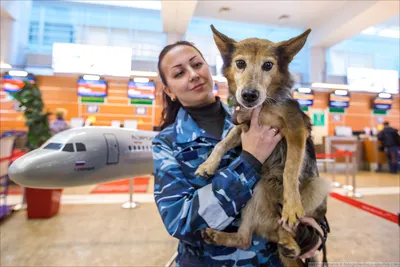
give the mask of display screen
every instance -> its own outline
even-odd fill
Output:
[[[347,108],[349,107],[350,97],[349,95],[343,96],[344,95],[339,95],[332,93],[331,92],[329,99],[329,107],[332,108]]]
[[[313,91],[310,90],[309,92],[300,92],[296,90],[296,91],[293,92],[293,98],[297,100],[301,107],[309,107],[313,106],[314,100],[314,95]]]
[[[77,84],[78,97],[79,96],[102,97],[108,96],[107,95],[107,84],[106,80],[102,79],[96,80],[86,80],[82,78],[79,78]]]
[[[142,83],[131,80],[128,83],[128,96],[129,98],[142,99],[149,99],[153,100],[155,97],[155,84],[152,82]]]
[[[372,108],[375,110],[390,110],[392,105],[393,101],[392,97],[390,95],[390,98],[383,98],[378,96],[374,98],[372,102]]]
[[[6,92],[12,93],[20,91],[23,88],[24,84],[24,80],[26,80],[32,83],[34,83],[36,82],[35,77],[31,75],[25,76],[14,76],[7,74],[5,74],[2,78],[2,90]]]
[[[347,70],[347,82],[349,86],[349,91],[354,91],[375,92],[373,93],[384,92],[394,94],[399,94],[399,78],[397,70],[383,70],[377,69],[361,68],[349,67]]]

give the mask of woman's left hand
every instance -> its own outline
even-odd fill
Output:
[[[304,217],[300,220],[302,224],[307,224],[311,226],[321,233],[322,236],[324,236],[324,233],[322,229],[319,225],[315,220],[314,218],[308,217]],[[306,259],[314,256],[320,246],[321,246],[322,242],[321,238],[319,238],[318,242],[314,248],[313,248],[309,251],[299,256],[300,259],[304,260]]]

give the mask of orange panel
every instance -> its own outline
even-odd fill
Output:
[[[77,103],[78,99],[77,93],[72,91],[52,90],[41,90],[43,102],[52,101],[61,101],[66,102]]]

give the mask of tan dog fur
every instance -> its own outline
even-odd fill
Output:
[[[275,43],[268,40],[253,38],[237,42],[219,32],[211,25],[214,35],[214,39],[224,60],[223,72],[228,81],[230,92],[236,100],[239,108],[235,111],[239,125],[233,128],[225,139],[218,143],[209,157],[197,170],[196,174],[205,177],[212,175],[218,167],[222,157],[228,150],[239,145],[241,132],[247,131],[252,110],[257,106],[262,105],[259,120],[260,124],[272,126],[280,130],[285,139],[278,144],[273,153],[263,165],[261,174],[262,178],[255,187],[253,197],[242,211],[242,223],[237,233],[226,233],[207,228],[203,233],[203,238],[209,243],[246,249],[250,246],[252,234],[256,234],[279,244],[280,256],[285,266],[298,266],[299,262],[296,258],[300,255],[300,249],[293,236],[282,227],[278,225],[279,213],[276,208],[277,204],[283,205],[281,220],[290,227],[294,229],[302,216],[310,216],[320,220],[326,215],[326,200],[329,190],[329,183],[318,177],[318,171],[314,162],[306,152],[306,140],[311,136],[311,124],[309,118],[300,109],[296,101],[291,98],[290,90],[293,83],[288,72],[288,65],[295,55],[301,50],[311,30],[308,30],[299,36],[283,42]],[[244,89],[258,90],[259,95],[258,102],[251,107],[247,107],[241,96]],[[239,69],[234,63],[242,59],[246,64],[245,69]],[[269,71],[265,71],[262,67],[265,62],[270,62],[274,65]]]

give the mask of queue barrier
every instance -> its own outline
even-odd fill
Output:
[[[356,172],[357,174],[356,157],[354,151],[342,150],[337,149],[335,153],[326,154],[322,153],[316,153],[317,163],[333,164],[332,179],[332,185],[335,187],[340,187],[346,190],[346,195],[357,198],[361,198],[364,196],[356,191]],[[340,183],[336,181],[336,159],[339,158],[345,157],[345,170],[346,180],[345,185],[341,185]],[[352,182],[350,185],[350,170],[352,175]],[[350,166],[350,158],[352,158],[352,166]]]

